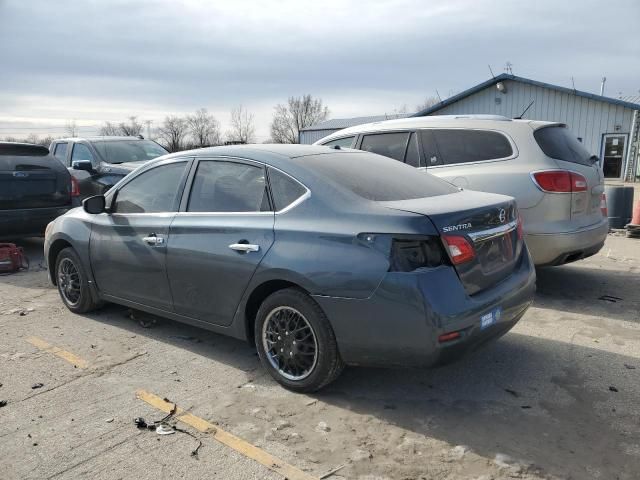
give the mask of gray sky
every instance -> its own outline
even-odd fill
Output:
[[[205,106],[226,127],[231,107],[241,104],[255,114],[259,142],[267,138],[274,105],[285,102],[288,96],[310,93],[323,99],[333,118],[390,113],[406,104],[410,110],[437,89],[443,97],[470,87],[489,78],[488,63],[496,75],[503,72],[505,61],[511,61],[516,75],[570,87],[572,75],[577,89],[598,93],[601,77],[607,76],[606,95],[637,94],[640,88],[640,41],[637,31],[640,14],[640,1],[538,0],[524,2],[481,0],[418,1],[406,0],[366,1],[184,1],[100,1],[0,0],[0,137],[33,133],[63,135],[65,122],[73,118],[89,134],[104,120],[121,121],[134,114],[157,125],[166,114],[183,114]]]

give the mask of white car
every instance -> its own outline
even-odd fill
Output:
[[[446,180],[462,188],[509,195],[515,198],[523,220],[526,242],[536,265],[558,265],[581,259],[597,253],[602,247],[608,232],[603,176],[595,156],[591,155],[564,124],[529,120],[515,120],[493,115],[415,117],[371,123],[343,129],[320,140],[315,144],[358,149],[373,152],[401,161]]]

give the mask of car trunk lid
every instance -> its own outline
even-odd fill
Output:
[[[522,251],[523,242],[518,233],[518,214],[515,202],[511,197],[472,191],[462,191],[456,193],[426,198],[386,202],[379,202],[389,208],[415,213],[427,216],[440,232],[444,245],[448,249],[458,275],[469,294],[474,294],[491,287],[508,277],[516,267]],[[473,251],[473,258],[457,264],[453,255],[455,249],[465,248],[464,243],[458,244],[461,237]]]
[[[71,201],[71,182],[69,174],[63,165],[49,154],[48,149],[36,145],[3,143],[0,146],[0,210],[67,206]]]

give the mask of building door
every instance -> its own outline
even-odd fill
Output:
[[[624,159],[625,157],[627,134],[603,134],[602,150],[601,155],[603,172],[605,178],[609,178],[622,179],[624,172]]]

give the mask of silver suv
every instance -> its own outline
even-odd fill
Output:
[[[524,222],[526,241],[536,265],[558,265],[581,259],[597,253],[602,247],[608,231],[603,175],[598,166],[597,157],[591,155],[564,124],[529,120],[515,120],[493,115],[464,116],[432,116],[383,121],[351,127],[334,133],[320,140],[316,144],[358,149],[377,153],[395,159],[442,178],[462,188],[509,195],[515,198]]]

